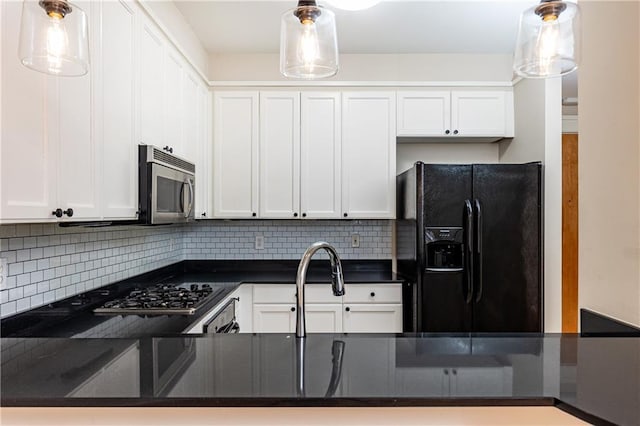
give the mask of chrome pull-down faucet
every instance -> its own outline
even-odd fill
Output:
[[[342,268],[340,259],[334,247],[327,243],[319,241],[314,243],[306,249],[299,264],[296,276],[297,297],[296,316],[296,337],[301,338],[306,336],[305,310],[304,307],[304,289],[306,281],[306,275],[312,256],[320,249],[324,249],[329,255],[331,266],[331,276],[333,295],[340,296],[344,295],[344,282]]]

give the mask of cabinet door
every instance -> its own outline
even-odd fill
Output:
[[[279,92],[267,93],[261,92],[260,97],[260,133],[259,138],[260,162],[259,201],[261,218],[293,218],[299,216],[300,150],[300,96],[298,92]]]
[[[218,218],[244,218],[257,216],[258,160],[258,92],[218,92],[214,94],[213,147],[213,202],[214,216]]]
[[[182,128],[182,146],[181,153],[176,153],[196,164],[196,172],[199,174],[198,164],[201,164],[201,159],[199,159],[197,153],[199,152],[198,123],[199,99],[198,92],[199,86],[198,77],[190,72],[184,71],[182,74],[182,116],[181,120]]]
[[[450,116],[451,118],[451,100],[450,91],[401,91],[397,93],[397,136],[444,136],[446,131],[451,129]]]
[[[56,200],[56,141],[49,130],[57,127],[57,119],[52,115],[55,87],[55,77],[51,77],[29,69],[22,65],[17,56],[22,6],[22,2],[9,2],[1,1],[0,6],[1,13],[0,38],[0,45],[2,65],[0,72],[1,108],[0,143],[1,197],[0,216],[3,222],[53,218],[51,212]]]
[[[197,103],[198,101],[196,124],[196,144],[195,159],[197,180],[196,185],[196,195],[195,214],[196,218],[208,218],[211,214],[211,203],[210,191],[212,187],[211,180],[211,165],[212,161],[211,152],[211,120],[209,119],[211,111],[211,96],[206,86],[200,85],[197,90]]]
[[[303,218],[339,218],[341,214],[341,101],[340,94],[336,92],[310,92],[301,94],[301,150],[300,173],[300,209]]]
[[[135,104],[138,111],[139,121],[138,142],[149,145],[161,146],[165,139],[163,133],[165,128],[164,119],[164,56],[164,43],[162,37],[156,28],[145,18],[140,14],[138,55],[139,61],[138,71],[139,101]]]
[[[313,304],[307,303],[305,306],[305,311],[306,331],[309,333],[342,333],[343,328],[342,319],[342,304]]]
[[[97,171],[98,153],[97,139],[93,131],[92,120],[93,107],[92,101],[91,79],[93,75],[91,72],[81,77],[59,79],[59,96],[58,100],[59,114],[58,122],[59,144],[57,165],[58,175],[58,195],[57,206],[64,210],[73,209],[73,217],[64,216],[65,219],[71,220],[100,218],[99,205],[98,169]],[[89,13],[89,4],[79,6]]]
[[[344,92],[343,96],[342,169],[342,200],[343,216],[349,218],[395,218],[396,157],[395,92]]]
[[[505,108],[506,99],[505,92],[501,91],[453,91],[451,95],[452,101],[452,117],[451,122],[453,134],[457,131],[457,136],[505,136],[507,126]]]
[[[347,333],[398,333],[402,332],[402,305],[394,304],[345,304],[343,315],[343,330]]]
[[[138,206],[138,157],[135,135],[135,108],[136,24],[136,10],[133,2],[122,0],[98,3],[101,8],[100,47],[93,56],[93,67],[100,82],[96,86],[96,94],[101,101],[97,103],[96,112],[97,120],[96,132],[101,145],[102,169],[102,214],[106,219],[135,219]]]
[[[292,304],[259,304],[253,303],[253,333],[291,333],[295,332],[296,319],[295,314],[295,306]]]
[[[173,148],[173,154],[192,161],[188,158],[182,132],[183,122],[183,77],[184,71],[182,62],[177,52],[167,46],[165,47],[163,88],[164,96],[164,118],[163,123],[164,127],[163,142],[163,146],[167,145]]]

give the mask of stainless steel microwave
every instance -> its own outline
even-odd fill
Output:
[[[194,219],[195,189],[195,164],[183,159],[152,145],[139,145],[139,222],[147,224],[162,224],[186,222]]]

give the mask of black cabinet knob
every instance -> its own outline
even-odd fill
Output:
[[[350,311],[350,307],[346,307],[345,310],[345,311],[349,312]]]
[[[200,215],[203,217],[206,217],[206,212],[204,212]]]
[[[257,215],[257,213],[253,212],[252,215],[252,217],[256,217]]]
[[[73,213],[73,209],[69,208],[66,210],[65,210],[62,212],[63,214],[69,216],[67,217],[72,217],[74,212]]]
[[[170,153],[173,153],[173,148],[169,146],[166,146],[162,149]]]
[[[306,217],[308,215],[306,213],[302,213],[302,217]]]
[[[453,134],[456,135],[459,133],[458,130],[454,130]]]
[[[52,215],[53,215],[59,218],[63,216],[63,212],[62,209],[58,208],[56,210],[52,211]]]
[[[445,134],[448,135],[450,134],[450,130],[446,129],[448,130],[445,130]]]
[[[298,217],[298,213],[296,212],[294,212],[293,217]]]
[[[375,297],[375,292],[371,292],[370,295],[371,297]]]
[[[292,307],[290,308],[291,312],[293,312],[297,309],[294,307]]]
[[[343,215],[344,217],[348,217],[348,213],[345,212]]]

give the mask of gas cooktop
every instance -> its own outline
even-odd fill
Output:
[[[127,296],[109,301],[99,308],[94,309],[95,314],[112,314],[165,315],[169,314],[182,315],[194,315],[198,309],[224,290],[223,287],[208,283],[183,283],[179,284],[163,283],[133,290]]]

